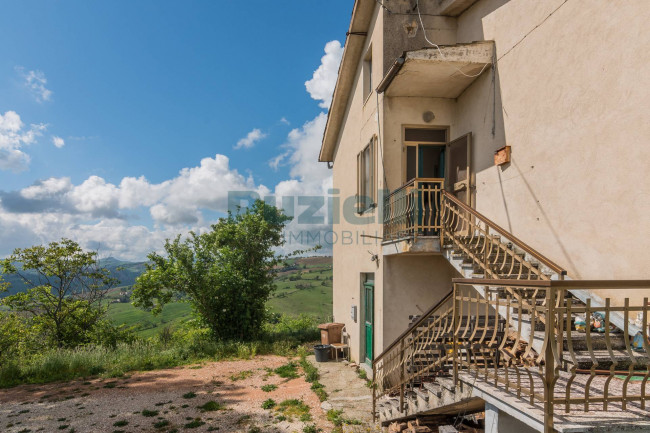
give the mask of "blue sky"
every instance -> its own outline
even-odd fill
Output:
[[[12,249],[67,236],[104,253],[128,259],[142,259],[148,250],[159,248],[164,238],[190,229],[201,230],[225,210],[222,189],[245,188],[282,195],[323,192],[329,182],[327,170],[314,161],[342,49],[336,41],[344,42],[352,5],[352,1],[310,1],[275,2],[193,1],[138,1],[5,1],[0,21],[3,42],[0,46],[0,152],[0,256]]]

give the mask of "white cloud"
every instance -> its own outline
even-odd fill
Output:
[[[62,148],[65,144],[65,142],[63,138],[56,136],[52,136],[52,143],[58,148]]]
[[[52,97],[52,91],[46,88],[47,80],[43,72],[36,70],[25,71],[24,67],[15,67],[19,74],[20,73],[24,80],[24,84],[37,101],[38,102],[50,101]]]
[[[280,120],[280,122],[286,125],[290,125],[290,122],[286,117],[282,117]]]
[[[64,177],[62,178],[50,178],[23,189],[20,191],[20,195],[26,199],[35,200],[48,198],[62,194],[71,190],[73,186],[69,177]]]
[[[0,114],[0,170],[9,170],[15,172],[25,171],[30,161],[30,156],[21,149],[25,146],[34,143],[46,128],[45,124],[33,124],[26,128],[18,114],[14,111],[6,111],[4,115]]]
[[[246,148],[250,148],[254,146],[257,142],[267,137],[267,134],[262,132],[259,128],[255,128],[246,135],[246,137],[240,139],[234,147],[236,149]]]
[[[331,104],[332,96],[336,83],[339,67],[343,53],[343,48],[338,40],[329,41],[325,46],[325,54],[321,59],[321,64],[313,74],[313,78],[305,83],[305,87],[313,99],[321,101],[319,107],[328,109]]]

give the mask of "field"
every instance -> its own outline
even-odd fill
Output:
[[[314,318],[319,322],[330,321],[332,312],[332,257],[308,257],[290,260],[287,267],[280,272],[276,280],[278,289],[272,296],[268,303],[269,310],[274,313],[281,313],[293,316],[304,314]],[[173,327],[192,318],[192,312],[189,304],[182,302],[176,302],[168,304],[160,315],[155,316],[148,312],[135,308],[128,302],[114,302],[109,305],[109,317],[117,324],[123,324],[129,326],[135,326],[138,334],[143,337],[153,337],[166,326]],[[110,301],[116,301],[121,298],[128,300],[128,287],[112,289],[108,297]]]

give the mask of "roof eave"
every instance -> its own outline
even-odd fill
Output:
[[[376,3],[371,0],[355,0],[349,29],[347,33],[344,49],[331,104],[329,109],[319,157],[319,162],[328,162],[332,161],[350,94],[352,88],[357,67],[362,54],[362,49],[367,36],[362,35],[367,33],[371,22]]]

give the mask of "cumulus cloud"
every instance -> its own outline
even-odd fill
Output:
[[[9,170],[15,172],[24,171],[30,163],[30,156],[22,150],[24,146],[34,143],[46,128],[45,124],[33,124],[26,128],[19,115],[14,111],[8,111],[0,115],[0,170]]]
[[[63,138],[56,136],[52,136],[52,142],[56,148],[62,148],[65,144],[65,142]]]
[[[250,148],[254,146],[257,142],[267,137],[267,134],[262,132],[259,128],[255,128],[246,135],[246,137],[240,139],[234,147],[236,149],[246,148]]]
[[[0,206],[5,212],[12,213],[52,212],[56,211],[89,218],[122,218],[119,212],[123,210],[148,207],[151,215],[156,223],[167,225],[191,224],[201,221],[201,209],[223,212],[228,211],[228,195],[230,191],[252,191],[264,198],[271,191],[263,185],[256,185],[252,176],[245,177],[230,167],[228,157],[218,154],[213,158],[203,158],[199,166],[182,169],[176,177],[154,185],[144,177],[124,177],[118,185],[113,184],[98,176],[91,176],[78,185],[73,185],[68,177],[51,178],[37,182],[19,191],[7,192],[0,191]]]
[[[47,80],[43,72],[36,70],[31,70],[27,71],[22,67],[16,67],[16,69],[23,79],[25,87],[29,90],[37,102],[41,103],[45,101],[50,101],[52,97],[52,91],[46,88]]]
[[[332,96],[336,83],[339,67],[343,53],[343,48],[338,40],[328,42],[325,46],[325,54],[321,59],[321,64],[314,73],[311,80],[305,82],[305,86],[308,92],[313,99],[321,101],[318,105],[322,108],[329,108],[331,104]]]

